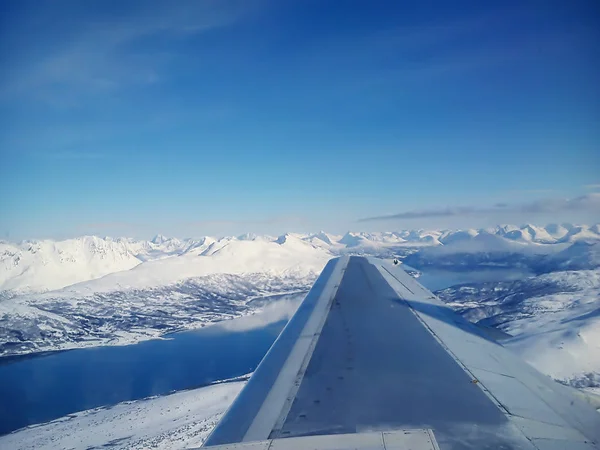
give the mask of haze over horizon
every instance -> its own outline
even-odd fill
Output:
[[[600,85],[597,81],[600,65],[600,8],[596,1],[564,2],[436,2],[405,5],[388,1],[353,1],[343,2],[248,0],[188,2],[129,1],[121,3],[27,0],[0,5],[0,62],[4,70],[0,78],[0,233],[1,239],[60,238],[89,234],[148,238],[158,233],[170,236],[273,234],[292,232],[482,227],[505,223],[600,222]]]

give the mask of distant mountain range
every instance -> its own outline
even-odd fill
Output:
[[[600,226],[562,224],[543,227],[528,224],[520,227],[505,225],[487,229],[443,230],[410,230],[390,232],[349,232],[344,235],[336,235],[323,232],[308,234],[290,233],[277,237],[246,234],[238,237],[189,239],[170,238],[158,235],[148,242],[121,237],[116,239],[87,236],[60,241],[46,240],[11,243],[0,240],[0,298],[25,293],[50,291],[119,272],[132,271],[130,275],[115,276],[114,282],[137,287],[146,287],[145,280],[152,285],[162,285],[192,277],[215,273],[286,272],[293,271],[318,273],[329,257],[346,253],[386,256],[398,255],[403,256],[417,252],[423,258],[435,258],[438,262],[448,255],[487,252],[525,254],[549,254],[567,250],[575,242],[591,243],[600,241]],[[573,260],[583,260],[581,249],[571,250]],[[104,284],[108,286],[114,281],[109,279]],[[413,264],[418,265],[420,261],[413,259]]]

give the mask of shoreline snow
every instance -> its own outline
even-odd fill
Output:
[[[167,448],[174,450],[201,446],[212,429],[246,383],[245,380],[225,380],[215,384],[192,390],[180,391],[167,395],[120,403],[114,406],[102,407],[75,413],[46,423],[29,426],[0,437],[0,448],[19,450],[97,449],[109,447],[113,449]]]

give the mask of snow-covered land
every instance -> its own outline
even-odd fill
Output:
[[[115,240],[98,238],[93,236],[84,237],[62,241],[25,241],[18,244],[12,244],[0,241],[0,290],[5,291],[25,292],[50,290],[59,288],[82,281],[97,278],[118,271],[129,270],[142,262],[135,254],[136,247],[126,240],[122,239]]]
[[[123,238],[114,240],[110,238],[85,237],[56,242],[50,241],[28,241],[18,244],[0,243],[0,290],[5,298],[19,294],[51,291],[87,281],[103,279],[90,285],[74,286],[71,291],[111,291],[117,288],[146,288],[174,283],[190,278],[220,273],[232,274],[277,271],[293,271],[305,273],[315,268],[327,257],[327,253],[290,235],[285,235],[276,239],[259,237],[249,240],[245,237],[216,239],[208,237],[197,240],[181,240],[159,236],[150,241],[135,241]]]
[[[304,234],[290,233],[277,238],[248,234],[237,237],[189,239],[169,238],[159,235],[150,241],[138,241],[126,238],[113,239],[88,236],[60,241],[24,241],[20,243],[0,242],[0,298],[26,293],[36,293],[59,289],[73,284],[100,278],[113,273],[127,272],[136,267],[132,276],[124,275],[114,277],[90,287],[94,289],[104,286],[112,291],[117,283],[127,287],[144,288],[215,273],[242,273],[287,269],[293,266],[303,268],[317,259],[342,253],[391,255],[406,248],[410,254],[420,248],[424,254],[434,257],[459,253],[500,252],[507,253],[547,254],[565,249],[575,242],[600,240],[600,226],[573,225],[568,224],[539,227],[528,224],[520,227],[503,225],[488,229],[446,230],[409,230],[390,232],[349,232],[342,236],[325,233]]]
[[[88,237],[59,242],[44,241],[15,244],[0,243],[0,354],[9,355],[64,348],[133,342],[258,311],[269,301],[264,297],[283,294],[303,296],[329,258],[345,253],[399,257],[419,271],[443,269],[455,273],[506,268],[523,270],[521,279],[455,285],[437,292],[438,296],[470,320],[501,329],[514,336],[503,343],[546,374],[565,383],[592,390],[600,390],[600,227],[562,224],[543,227],[505,225],[483,230],[426,230],[373,233],[351,232],[339,236],[321,232],[314,234],[287,234],[278,238],[250,235],[219,239],[182,240],[160,236],[150,241]],[[200,445],[242,386],[243,382],[219,385],[72,414],[49,423],[29,427],[0,438],[0,447],[17,449],[190,447]]]
[[[254,312],[252,298],[307,291],[328,260],[335,255],[350,253],[385,257],[398,256],[417,269],[469,270],[485,267],[526,268],[535,274],[555,271],[591,269],[600,265],[600,237],[598,226],[563,224],[544,227],[505,225],[483,230],[410,230],[391,232],[349,232],[342,236],[321,232],[313,234],[287,234],[276,238],[249,234],[225,238],[180,239],[157,236],[151,241],[86,237],[60,241],[28,241],[17,244],[0,242],[0,356],[108,344],[125,344]]]
[[[0,355],[21,354],[42,351],[99,345],[132,343],[182,329],[199,327],[209,323],[251,313],[257,309],[252,300],[258,297],[301,292],[308,290],[332,254],[292,236],[286,235],[274,240],[259,238],[251,240],[229,238],[216,241],[205,241],[198,246],[186,247],[182,254],[146,261],[127,271],[115,272],[106,276],[44,293],[17,295],[0,300]]]
[[[98,408],[72,414],[48,423],[28,427],[11,434],[0,437],[0,448],[16,450],[43,450],[109,448],[114,449],[128,449],[166,448],[174,450],[201,446],[207,436],[244,385],[246,381],[238,381],[213,385],[198,389],[177,392],[169,395],[122,403],[111,407]]]
[[[496,327],[514,336],[502,343],[539,370],[562,382],[578,387],[600,387],[600,269],[573,271],[560,271],[509,282],[491,282],[461,285],[438,291],[438,296],[468,319],[486,326]]]

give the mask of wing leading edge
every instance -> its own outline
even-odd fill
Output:
[[[327,265],[296,313],[268,352],[246,386],[207,440],[205,446],[252,442],[265,448],[305,448],[346,448],[326,446],[332,442],[353,439],[375,439],[381,446],[362,447],[349,441],[348,448],[519,449],[595,449],[600,441],[600,415],[584,401],[572,395],[569,389],[541,374],[500,345],[480,329],[456,314],[402,269],[377,259],[351,256],[333,259]],[[421,443],[390,445],[390,438],[422,439]]]

